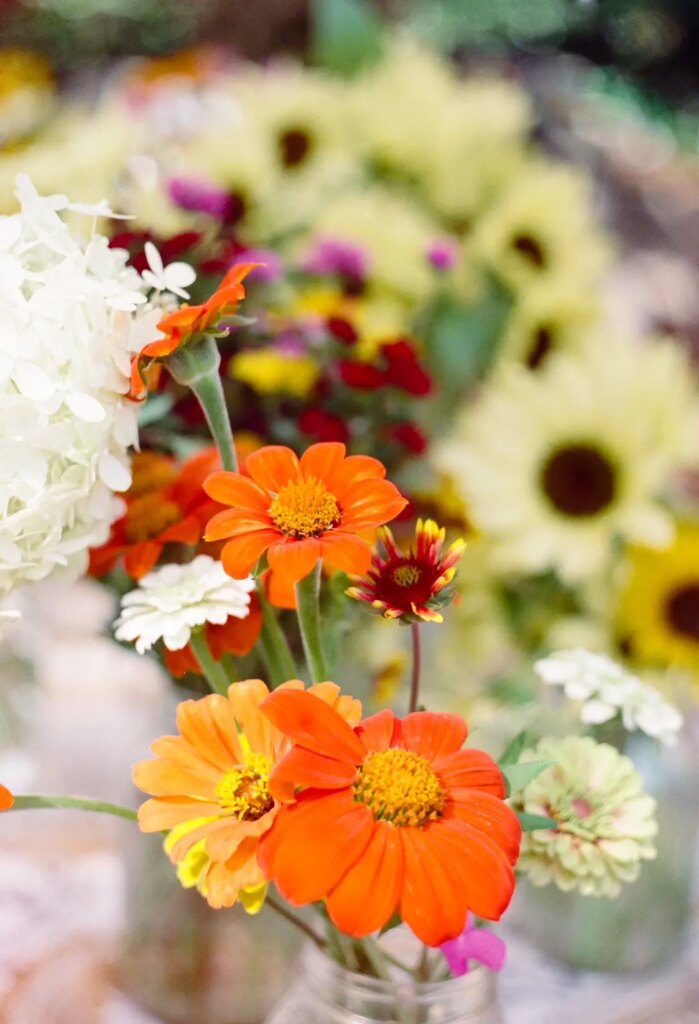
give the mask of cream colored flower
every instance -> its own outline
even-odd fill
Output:
[[[589,577],[605,566],[617,536],[659,547],[673,537],[673,520],[658,502],[662,488],[691,449],[691,414],[694,400],[692,379],[684,353],[673,343],[638,345],[609,338],[604,346],[595,344],[582,354],[560,354],[535,375],[517,366],[505,367],[474,406],[468,407],[457,421],[454,433],[436,452],[437,465],[453,475],[464,496],[472,521],[494,544],[496,561],[503,571],[534,572],[555,569],[568,581]]]
[[[635,881],[640,874],[642,861],[654,859],[656,855],[655,839],[658,829],[655,815],[656,801],[644,793],[643,784],[630,759],[608,744],[600,744],[589,737],[543,738],[535,749],[524,752],[521,762],[548,760],[555,762],[513,798],[513,806],[520,812],[551,817],[558,827],[524,832],[518,866],[534,885],[542,886],[553,883],[565,891],[577,889],[584,895],[616,897],[624,884]]]

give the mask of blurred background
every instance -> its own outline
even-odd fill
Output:
[[[696,0],[75,0],[0,0],[0,213],[13,213],[15,175],[28,172],[41,193],[67,192],[73,200],[95,202],[105,197],[127,220],[131,255],[146,237],[171,243],[172,258],[193,260],[203,281],[220,274],[222,255],[265,247],[293,264],[308,221],[339,234],[361,214],[374,227],[358,234],[382,268],[372,317],[388,316],[394,334],[434,339],[426,367],[449,401],[454,329],[468,331],[473,343],[459,387],[476,390],[494,369],[494,334],[503,333],[515,358],[534,370],[550,348],[550,325],[529,324],[537,349],[502,328],[529,288],[497,265],[496,230],[482,211],[526,159],[562,161],[588,182],[591,200],[560,246],[567,262],[596,260],[598,241],[585,236],[592,219],[615,254],[595,263],[595,277],[574,268],[561,294],[562,335],[579,329],[579,307],[596,295],[613,330],[671,338],[691,369],[699,355],[699,10]],[[143,866],[152,851],[123,824],[60,814],[15,816],[0,831],[0,1023],[11,1024],[262,1024],[260,948],[276,966],[279,992],[287,982],[289,937],[233,916],[212,926],[204,903]],[[66,593],[52,581],[21,600],[25,617],[2,652],[3,702],[0,772],[11,788],[77,792],[135,803],[129,768],[171,719],[175,696],[163,666],[115,645],[108,635],[115,593],[88,579]],[[682,947],[643,975],[603,976],[557,965],[539,936],[514,931],[500,991],[508,1024],[551,1024],[560,1020],[606,1024],[696,1024],[699,1020],[699,943],[696,918],[683,888]],[[631,659],[635,656],[598,581],[581,596],[540,576],[492,576],[489,562],[483,587],[464,594],[458,628],[483,655],[469,683],[469,700],[482,709],[493,685],[516,703],[510,684],[526,661],[565,634]],[[435,169],[420,157],[432,142],[430,97],[440,95],[442,71],[408,49],[394,81],[370,78],[387,53],[410,36],[458,80],[487,81],[482,119]],[[239,427],[284,444],[336,437],[338,411],[322,394],[298,434],[299,406],[253,401],[249,391]],[[279,138],[284,167],[272,170],[262,127],[280,131],[288,97],[254,92],[261,76],[293,61],[315,70],[339,93],[320,98],[302,83],[289,101],[292,118]],[[394,433],[352,404],[352,416],[365,433],[340,438],[357,444],[369,436],[412,487],[408,457],[423,454],[421,436]],[[445,406],[423,415],[419,382],[391,410],[392,426],[415,422],[436,436],[444,422]],[[157,411],[143,425],[156,446],[180,430],[171,448],[188,455],[187,415],[176,398],[157,408],[178,414],[160,431]],[[378,187],[400,183],[401,210],[390,246],[377,238],[393,214],[380,204],[342,207],[347,196],[372,196]],[[361,665],[387,693],[403,652],[387,648],[379,634]],[[452,269],[451,243],[459,277],[448,296],[404,255],[446,239],[445,248],[431,251],[432,267]],[[399,105],[406,82],[401,138],[381,150],[371,133],[384,97]],[[209,200],[183,186],[203,183],[225,190],[224,235],[200,219]],[[367,130],[335,137],[342,97],[363,74],[356,115]],[[678,807],[691,821],[682,879],[689,886],[697,803],[686,804],[681,788]],[[690,688],[699,670],[699,603],[683,633],[691,639]],[[293,182],[289,170],[304,162],[315,131],[324,160]],[[699,500],[696,466],[682,476],[681,513]],[[639,894],[642,927],[652,928],[657,890]],[[468,521],[462,502],[451,507],[440,482],[442,516],[450,509],[457,525]],[[410,198],[420,175],[435,189],[426,202]],[[451,665],[441,700],[453,707],[457,685]],[[293,316],[320,309],[318,297],[292,303]],[[237,75],[243,104],[257,131],[241,130]],[[373,175],[371,189],[355,170],[361,157]],[[319,181],[329,198],[321,213],[315,208]],[[699,581],[699,544],[687,556]],[[234,1015],[225,1005],[231,990],[240,993]],[[371,353],[377,337],[373,319],[365,337]],[[380,163],[397,152],[406,166]],[[446,119],[445,140],[459,135]],[[539,258],[527,235],[528,258]]]

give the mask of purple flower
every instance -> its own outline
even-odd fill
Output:
[[[236,258],[241,261],[261,264],[249,273],[249,279],[265,282],[272,282],[278,280],[283,275],[283,267],[282,262],[277,254],[271,250],[260,248],[251,248],[246,250]]]
[[[230,213],[233,200],[230,194],[226,190],[203,179],[189,178],[173,178],[168,181],[167,187],[169,196],[178,206],[189,211],[206,213],[220,220],[226,220]]]
[[[486,928],[476,927],[472,922],[472,915],[469,915],[465,929],[459,936],[442,944],[440,948],[446,959],[452,975],[459,976],[466,974],[469,969],[469,960],[477,961],[493,971],[500,971],[504,966],[506,955],[506,946],[503,940]]]
[[[341,240],[331,239],[318,239],[304,261],[303,268],[307,273],[324,274],[336,274],[352,279],[365,279],[368,268],[367,254],[356,244]]]
[[[435,270],[442,271],[450,270],[454,265],[458,256],[458,245],[452,238],[444,238],[436,241],[430,246],[427,252],[427,257],[428,261]]]

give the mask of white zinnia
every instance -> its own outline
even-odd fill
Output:
[[[230,617],[245,619],[249,613],[251,592],[256,588],[252,577],[240,580],[229,577],[220,563],[205,554],[186,564],[169,564],[153,571],[140,580],[138,588],[124,595],[121,601],[121,614],[114,625],[117,640],[135,642],[137,651],[142,654],[161,638],[169,650],[180,650],[188,644],[193,630],[207,623],[221,625]]]
[[[156,325],[163,311],[147,302],[147,284],[135,270],[127,266],[127,252],[109,248],[108,240],[96,231],[95,217],[109,212],[103,204],[95,208],[69,203],[65,196],[40,197],[27,175],[19,175],[15,184],[21,212],[0,218],[0,549],[0,596],[24,581],[42,579],[59,566],[76,576],[86,568],[88,548],[102,544],[108,537],[110,524],[122,511],[122,501],[114,495],[129,488],[131,476],[127,449],[137,442],[137,406],[126,399],[132,353],[159,336]],[[73,232],[60,215],[69,213]]]
[[[569,699],[582,702],[581,721],[587,724],[602,724],[620,714],[625,728],[629,731],[639,730],[668,744],[674,743],[683,723],[683,717],[677,708],[668,702],[653,688],[606,656],[578,648],[556,652],[536,662],[533,669],[545,684],[561,686]]]

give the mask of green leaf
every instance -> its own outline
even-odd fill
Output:
[[[548,760],[541,761],[533,761],[516,764],[506,764],[501,766],[502,773],[505,778],[509,788],[509,795],[514,792],[517,792],[525,787],[536,778],[546,769],[555,762]]]
[[[524,831],[532,831],[550,829],[558,827],[558,823],[553,819],[546,816],[527,813],[528,812],[517,812],[517,816]]]
[[[314,63],[336,73],[350,75],[376,61],[383,55],[383,26],[380,18],[366,0],[316,0],[313,6],[312,51]]]
[[[527,731],[523,730],[515,736],[499,760],[499,766],[513,765],[517,763],[524,748],[527,736]]]

